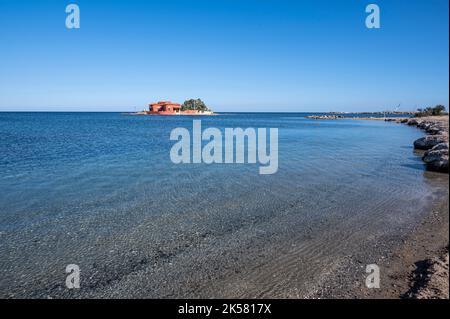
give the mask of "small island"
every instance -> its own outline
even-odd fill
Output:
[[[189,99],[182,104],[176,103],[169,101],[160,101],[153,103],[149,104],[149,109],[140,112],[132,113],[134,115],[216,115],[201,99]]]

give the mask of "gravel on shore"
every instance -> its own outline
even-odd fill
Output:
[[[449,299],[449,195],[447,187],[446,194],[441,195],[439,200],[435,201],[427,216],[401,244],[392,253],[390,257],[383,260],[379,266],[383,270],[381,282],[382,289],[365,289],[364,283],[361,282],[351,289],[339,289],[340,284],[338,280],[329,285],[334,287],[312,297],[321,298],[344,298],[409,299]],[[324,116],[312,116],[308,118],[332,120],[342,119],[365,120],[383,120],[387,122],[394,122],[416,127],[425,131],[427,135],[413,142],[417,152],[423,152],[422,157],[428,171],[424,174],[435,174],[445,180],[448,173],[449,115],[417,118],[399,118],[351,117],[327,115]]]

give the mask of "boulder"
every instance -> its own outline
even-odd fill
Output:
[[[448,143],[442,143],[437,145],[432,149],[426,152],[423,157],[423,160],[426,164],[428,170],[448,173],[449,170],[448,167],[449,158]]]
[[[429,126],[426,128],[425,129],[428,134],[434,135],[438,135],[443,133],[443,132],[442,128],[441,128],[437,126]]]
[[[420,122],[416,119],[409,119],[407,123],[407,125],[413,126],[414,125],[418,125],[419,123]]]
[[[445,143],[440,143],[433,147],[430,151],[443,150],[447,150],[448,152],[449,147],[449,143],[447,142],[443,142]]]
[[[414,148],[416,149],[425,150],[429,150],[433,148],[435,146],[441,143],[445,143],[447,138],[443,135],[429,135],[418,139],[414,142]]]
[[[427,129],[431,126],[431,124],[426,122],[418,122],[417,126],[418,128],[426,130]]]

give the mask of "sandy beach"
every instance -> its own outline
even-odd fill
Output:
[[[314,297],[321,298],[381,298],[396,299],[400,298],[409,299],[449,299],[449,194],[448,189],[434,195],[433,201],[427,208],[427,213],[420,224],[387,256],[378,262],[382,272],[382,289],[367,290],[362,280],[356,280],[354,285],[334,279],[327,283]],[[449,116],[440,116],[417,118],[374,118],[370,117],[330,118],[326,116],[314,117],[318,119],[341,119],[390,121],[412,126],[418,126],[424,129],[425,124],[432,127],[438,127],[437,135],[443,136],[448,146]],[[448,180],[448,175],[441,173],[425,172],[426,176],[437,179]],[[424,151],[417,151],[417,156],[423,156]]]
[[[449,235],[448,192],[440,195],[440,199],[429,208],[429,213],[417,227],[404,239],[397,243],[397,247],[382,259],[376,261],[381,270],[381,289],[367,289],[362,275],[351,284],[342,277],[334,278],[323,284],[314,298],[344,298],[393,299],[449,299],[449,280],[449,254],[448,249]]]
[[[437,201],[430,211],[430,216],[419,226],[417,230],[401,249],[398,255],[398,264],[409,264],[414,261],[415,269],[408,275],[409,283],[409,287],[408,291],[400,295],[405,298],[417,298],[421,299],[436,298],[449,298],[449,216],[448,188],[447,193],[443,194],[443,198]],[[445,142],[440,145],[447,145],[447,174],[448,172],[448,142],[449,116],[444,116],[426,117],[418,119],[417,125],[425,130],[430,134],[441,135]],[[408,122],[402,121],[404,123],[411,125],[410,119]],[[394,273],[390,278],[397,278]],[[437,149],[436,145],[431,150]],[[423,159],[426,161],[426,154]],[[402,273],[399,269],[400,277]],[[393,287],[398,287],[394,283]]]

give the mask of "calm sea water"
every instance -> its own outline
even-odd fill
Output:
[[[417,129],[393,123],[354,120],[322,121],[304,119],[305,114],[224,114],[213,117],[201,117],[203,127],[275,127],[279,129],[279,171],[273,175],[258,175],[258,164],[210,165],[203,164],[173,165],[168,154],[174,142],[169,140],[170,131],[177,126],[192,129],[192,117],[131,116],[117,113],[0,113],[0,297],[34,297],[63,296],[114,297],[302,296],[318,282],[326,270],[339,265],[377,243],[389,242],[413,226],[421,217],[427,204],[443,186],[425,175],[420,157],[413,153],[412,142],[424,134]],[[78,264],[83,272],[82,289],[76,292],[65,289],[65,266],[72,263]],[[374,248],[374,256],[384,251]],[[274,279],[280,273],[282,278]]]

